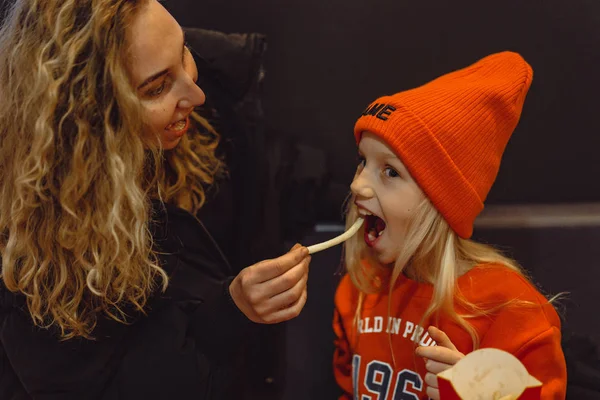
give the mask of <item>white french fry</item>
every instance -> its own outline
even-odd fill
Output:
[[[344,233],[334,238],[324,242],[307,247],[310,255],[320,251],[324,250],[339,244],[347,240],[355,234],[362,225],[365,219],[362,218],[358,218],[356,222]]]

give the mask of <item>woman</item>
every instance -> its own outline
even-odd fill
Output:
[[[0,399],[44,399],[227,398],[232,358],[248,323],[276,323],[296,317],[305,304],[309,256],[306,248],[297,246],[284,256],[250,266],[233,278],[227,278],[228,264],[200,222],[193,216],[204,203],[204,190],[221,168],[214,152],[218,137],[201,134],[194,125],[199,118],[192,111],[205,102],[204,92],[196,85],[197,71],[179,25],[156,0],[16,0],[0,32],[0,222],[3,283],[0,287]]]

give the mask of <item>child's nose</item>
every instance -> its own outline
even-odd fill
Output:
[[[363,198],[370,198],[374,197],[374,192],[365,176],[364,170],[356,176],[351,185],[351,190],[355,196]]]

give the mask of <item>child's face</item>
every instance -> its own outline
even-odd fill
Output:
[[[354,195],[359,214],[364,215],[373,214],[365,218],[364,240],[373,253],[372,255],[383,264],[390,264],[396,261],[399,254],[399,249],[405,238],[407,224],[416,207],[424,200],[425,196],[404,165],[401,161],[384,141],[370,132],[364,132],[359,145],[359,151],[360,161],[351,188]]]

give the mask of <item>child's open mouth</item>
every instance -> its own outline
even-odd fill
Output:
[[[366,215],[365,219],[364,238],[366,243],[369,247],[373,247],[376,244],[383,234],[386,228],[386,223],[379,217],[375,215]]]

